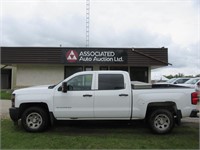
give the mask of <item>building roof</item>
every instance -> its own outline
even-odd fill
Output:
[[[122,66],[127,64],[133,66],[165,66],[169,65],[168,60],[168,49],[163,47],[161,48],[99,48],[89,47],[91,48],[85,47],[1,47],[1,64],[9,65],[14,64],[65,64],[62,60],[63,54],[63,50],[85,50],[90,51],[97,50],[101,51],[106,50],[110,50],[115,51],[122,50],[127,52],[127,63],[125,64],[121,64]],[[114,65],[116,64],[111,64]]]

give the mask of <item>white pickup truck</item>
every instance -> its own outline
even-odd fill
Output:
[[[9,110],[11,119],[16,123],[21,119],[21,123],[25,130],[31,132],[37,132],[45,130],[48,126],[53,124],[54,120],[130,120],[141,119],[146,120],[153,132],[160,134],[168,133],[174,128],[175,123],[179,124],[182,117],[196,116],[197,112],[196,106],[198,102],[198,93],[194,91],[194,89],[183,87],[179,87],[175,85],[157,85],[132,83],[128,73],[123,71],[86,71],[74,74],[58,84],[57,85],[33,87],[15,90],[12,95],[12,106]]]

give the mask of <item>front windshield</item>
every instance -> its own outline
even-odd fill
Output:
[[[173,78],[169,80],[168,79],[167,83],[171,83],[177,79],[175,78]]]
[[[191,79],[187,81],[186,80],[185,84],[193,84],[197,83],[200,79]]]

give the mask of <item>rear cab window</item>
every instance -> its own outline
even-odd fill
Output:
[[[116,90],[125,89],[124,78],[123,74],[99,74],[98,77],[98,90]]]

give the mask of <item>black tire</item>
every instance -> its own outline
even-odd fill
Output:
[[[149,115],[148,120],[149,125],[152,131],[157,134],[166,134],[172,131],[173,128],[175,123],[173,115],[169,110],[165,109],[159,109],[155,110]]]
[[[43,109],[39,107],[29,107],[31,108],[26,109],[22,115],[21,120],[22,125],[25,130],[29,132],[39,132],[43,131],[47,128],[49,120],[49,118],[46,111]]]

